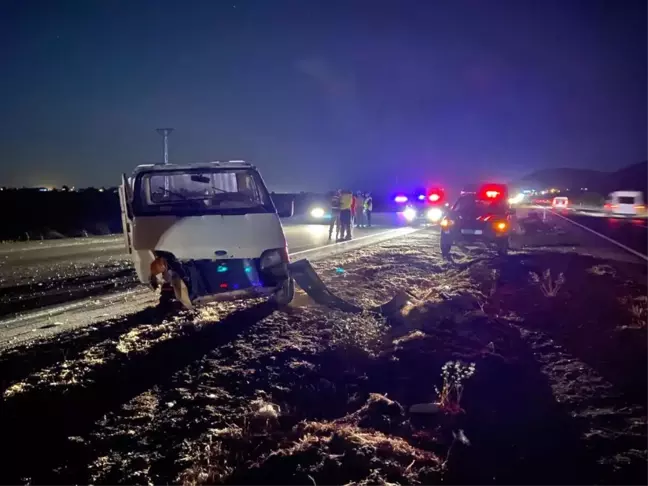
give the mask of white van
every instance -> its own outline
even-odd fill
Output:
[[[611,215],[626,216],[632,217],[645,215],[646,209],[643,197],[643,193],[638,191],[617,191],[609,194],[608,198],[604,206],[605,212]]]
[[[557,208],[563,208],[563,209],[568,207],[569,201],[567,197],[554,197],[552,203],[552,207]]]
[[[289,260],[286,240],[279,217],[292,217],[292,206],[279,214],[256,167],[242,161],[231,161],[181,165],[141,165],[136,168],[130,180],[123,174],[120,195],[125,242],[133,261],[139,280],[156,288],[162,286],[161,303],[175,298],[189,308],[197,304],[215,300],[228,300],[269,296],[280,305],[287,305],[294,298],[294,282],[289,273]]]

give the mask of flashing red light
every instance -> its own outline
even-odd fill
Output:
[[[441,196],[437,193],[434,193],[429,195],[429,200],[432,202],[436,202],[440,200]]]
[[[221,283],[220,285],[220,289],[221,288],[225,289],[228,288],[228,284],[226,283]]]
[[[506,194],[506,186],[498,184],[488,184],[483,186],[479,192],[480,199],[493,200],[498,200],[504,198]]]

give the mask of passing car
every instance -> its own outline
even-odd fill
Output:
[[[645,216],[646,212],[646,208],[643,197],[643,193],[639,191],[617,191],[609,194],[608,198],[604,206],[604,211],[611,216],[632,217],[636,217]]]
[[[180,165],[141,165],[134,170],[131,184],[124,174],[119,190],[125,243],[140,281],[155,289],[161,287],[161,303],[178,300],[187,308],[209,301],[252,298],[266,296],[280,305],[287,305],[293,300],[295,289],[289,270],[289,255],[285,236],[279,217],[292,217],[293,203],[278,211],[257,168],[243,161],[231,161]]]
[[[512,223],[511,218],[512,213],[508,202],[506,186],[490,184],[482,187],[476,192],[464,192],[458,199],[440,223],[441,228],[440,243],[442,255],[448,257],[452,246],[458,243],[473,243],[478,242],[495,247],[500,255],[507,255],[509,248]]]

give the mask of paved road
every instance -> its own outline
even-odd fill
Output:
[[[646,219],[603,218],[599,217],[593,217],[582,214],[567,213],[563,215],[575,222],[585,226],[614,240],[644,255],[648,255],[648,223]]]

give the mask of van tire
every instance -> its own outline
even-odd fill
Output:
[[[273,295],[271,299],[279,307],[284,307],[288,305],[293,301],[295,294],[295,283],[293,278],[288,278],[282,283],[280,287]]]
[[[173,289],[170,284],[164,283],[161,288],[159,299],[159,306],[164,307],[172,305],[176,301],[175,296]]]

